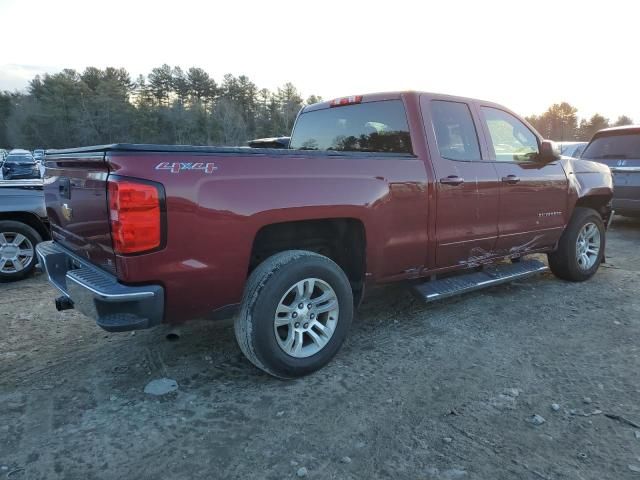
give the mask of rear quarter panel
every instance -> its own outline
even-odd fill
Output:
[[[256,233],[265,225],[291,221],[330,218],[355,218],[365,226],[367,247],[366,266],[369,280],[383,281],[422,265],[426,259],[427,231],[427,195],[425,163],[417,157],[343,157],[292,155],[246,155],[110,152],[108,159],[112,173],[156,181],[164,185],[167,204],[167,247],[161,251],[135,256],[116,256],[116,269],[121,280],[128,283],[162,283],[166,288],[166,322],[178,323],[240,301],[248,273],[250,254]],[[182,162],[197,162],[214,165],[210,174],[201,169],[184,169],[156,168]]]

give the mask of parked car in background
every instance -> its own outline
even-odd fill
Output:
[[[580,158],[581,154],[588,143],[589,142],[557,142],[557,144],[560,149],[560,153],[564,156],[576,158]]]
[[[37,261],[35,246],[42,241],[50,238],[48,221],[46,215],[42,180],[13,180],[11,181],[0,181],[0,281],[18,280],[24,278],[33,272]]]
[[[604,129],[596,133],[582,154],[581,158],[600,162],[609,166],[613,174],[614,186],[613,207],[616,213],[627,216],[640,216],[640,125],[631,125]]]
[[[35,160],[39,160],[44,159],[45,154],[45,150],[43,149],[37,149],[33,151],[33,156]]]
[[[8,154],[8,150],[4,149],[0,149],[0,180],[4,179],[3,178],[2,168],[6,157]]]
[[[259,368],[284,379],[308,374],[323,366],[336,354],[348,333],[353,314],[369,285],[412,279],[416,295],[426,303],[545,271],[547,266],[535,258],[511,264],[502,261],[534,253],[547,253],[552,273],[569,281],[584,281],[594,275],[603,259],[612,188],[611,172],[605,165],[564,157],[519,116],[497,104],[465,98],[418,92],[392,92],[341,98],[304,107],[296,119],[288,149],[265,149],[116,144],[46,152],[45,199],[54,241],[40,243],[37,253],[51,283],[63,293],[55,302],[58,309],[76,308],[109,332],[149,328],[163,322],[176,324],[213,312],[237,313],[234,330],[242,352]]]
[[[25,150],[13,149],[5,159],[2,168],[3,180],[21,179],[27,179],[40,178],[40,172],[31,152]]]
[[[2,168],[6,157],[8,155],[8,151],[4,149],[0,149],[0,180],[4,179],[3,178]]]

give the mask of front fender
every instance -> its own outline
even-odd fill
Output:
[[[598,207],[608,205],[613,196],[613,178],[609,167],[603,164],[591,161],[578,159],[564,159],[564,166],[569,182],[570,204],[571,210],[580,203],[586,202]]]

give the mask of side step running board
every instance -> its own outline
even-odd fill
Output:
[[[427,282],[413,287],[414,293],[426,303],[432,302],[453,296],[509,282],[514,280],[526,278],[548,270],[547,266],[539,260],[528,260],[517,263],[488,266],[483,271],[470,273]]]

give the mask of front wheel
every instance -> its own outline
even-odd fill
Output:
[[[605,242],[605,229],[601,216],[594,210],[589,208],[577,207],[567,227],[561,237],[556,251],[548,254],[549,264],[552,271],[557,277],[571,281],[583,281],[592,277],[598,269],[604,256]]]
[[[248,280],[240,312],[235,320],[235,334],[240,347],[246,357],[257,367],[276,377],[288,379],[309,374],[324,366],[336,355],[347,335],[353,315],[353,296],[349,281],[342,269],[329,258],[308,251],[292,250],[276,254],[268,258],[253,271]]]

